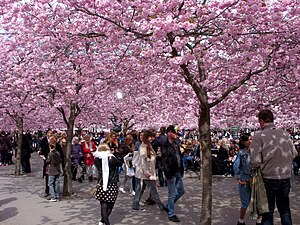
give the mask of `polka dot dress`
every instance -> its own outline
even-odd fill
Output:
[[[116,201],[118,193],[118,188],[117,183],[110,183],[109,185],[108,183],[107,189],[105,192],[103,189],[102,184],[97,184],[97,192],[96,190],[95,198],[100,201],[104,201],[114,203]]]

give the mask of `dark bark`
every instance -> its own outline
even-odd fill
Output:
[[[67,146],[65,158],[64,178],[63,191],[63,195],[66,196],[71,196],[73,191],[72,188],[72,181],[71,162],[71,152],[73,135],[74,125],[76,117],[76,109],[74,104],[71,104],[70,110],[70,114],[68,120],[65,120],[67,127],[67,133],[66,144]]]
[[[202,151],[202,204],[200,220],[199,224],[204,225],[211,225],[212,219],[211,221],[212,211],[212,175],[211,152],[211,137],[210,132],[211,134],[210,127],[210,108],[206,105],[201,105],[199,115],[200,115],[199,120],[199,125],[200,143]]]
[[[23,118],[17,116],[14,118],[15,120],[18,132],[18,140],[17,147],[16,160],[15,171],[15,175],[20,175],[21,167],[21,153],[23,141]]]

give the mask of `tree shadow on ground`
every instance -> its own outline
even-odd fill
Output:
[[[58,224],[71,225],[83,225],[98,224],[100,217],[100,204],[91,194],[92,189],[96,182],[89,183],[86,179],[83,183],[73,182],[73,188],[74,194],[70,197],[62,197],[61,201],[55,203],[51,203],[42,197],[44,192],[44,180],[42,177],[42,162],[36,155],[33,159],[35,163],[32,166],[32,173],[17,177],[12,174],[14,168],[11,168],[11,172],[6,172],[0,171],[0,176],[5,178],[0,190],[0,195],[5,194],[12,196],[18,196],[19,192],[25,192],[25,198],[29,201],[34,201],[33,209],[33,213],[45,213],[35,217],[33,221],[35,225],[54,225]],[[224,178],[220,176],[213,176],[213,180],[212,225],[236,225],[239,214],[240,203],[237,185],[235,178]],[[131,211],[132,197],[127,194],[119,193],[116,203],[110,218],[111,224],[118,225],[125,224],[158,225],[170,225],[175,223],[168,220],[168,216],[165,212],[161,212],[156,205],[152,206],[146,206],[146,211],[137,213]],[[183,225],[189,224],[193,225],[200,224],[200,216],[202,200],[202,184],[197,175],[197,173],[187,173],[184,178],[185,194],[175,205],[175,211],[180,220]],[[291,203],[291,207],[294,225],[300,225],[300,212],[298,208],[300,200],[300,176],[292,176],[292,186],[290,195]],[[0,222],[7,220],[10,221],[9,218],[20,216],[19,208],[8,206],[0,211]],[[163,203],[167,203],[167,187],[158,187],[158,192]],[[0,200],[0,205],[4,206],[14,201],[18,202],[18,197],[8,197]],[[251,219],[248,212],[245,219],[248,225],[255,224],[255,220]],[[275,225],[280,224],[278,213],[276,209],[275,220]],[[146,190],[141,201],[143,203],[148,196],[148,192]],[[61,191],[63,184],[63,177],[61,177]]]

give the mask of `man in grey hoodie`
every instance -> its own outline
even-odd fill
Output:
[[[290,181],[292,166],[292,161],[297,156],[297,152],[288,133],[281,129],[275,127],[274,122],[274,114],[268,109],[263,109],[258,113],[258,118],[261,129],[261,131],[256,133],[253,138],[250,149],[252,167],[256,168],[260,167],[264,181],[268,200],[269,212],[262,215],[262,225],[274,225],[273,217],[275,206],[275,201],[281,218],[281,224],[286,225],[292,225],[292,221],[291,214],[289,197],[290,187],[291,186]]]

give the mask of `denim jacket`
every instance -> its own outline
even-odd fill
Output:
[[[252,171],[250,159],[250,152],[246,149],[240,149],[238,152],[236,159],[234,162],[233,166],[235,177],[243,181],[248,181],[252,176]]]

